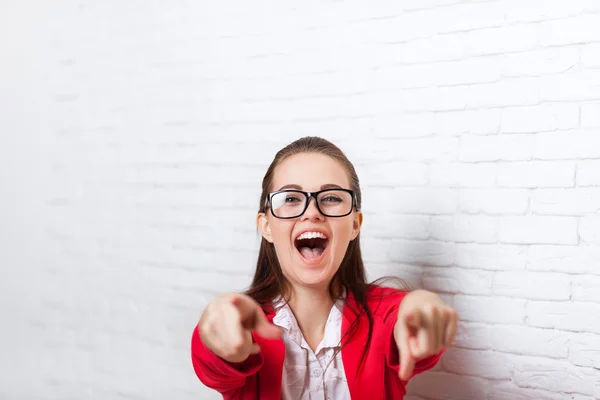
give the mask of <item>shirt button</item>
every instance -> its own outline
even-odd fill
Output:
[[[322,375],[322,371],[318,369],[314,369],[312,372],[312,376],[316,378],[320,377]]]

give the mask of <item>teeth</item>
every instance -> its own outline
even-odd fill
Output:
[[[304,233],[300,235],[297,239],[297,240],[310,239],[319,238],[323,239],[327,239],[327,237],[323,234],[319,232],[304,232]]]

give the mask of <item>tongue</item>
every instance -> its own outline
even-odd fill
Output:
[[[308,247],[302,247],[300,248],[300,252],[304,258],[311,260],[316,259],[323,253],[323,249],[317,247],[312,249]]]

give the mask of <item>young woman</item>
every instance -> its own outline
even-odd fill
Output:
[[[403,399],[408,379],[435,366],[445,349],[454,339],[457,323],[456,311],[444,304],[436,294],[422,290],[407,292],[367,283],[360,247],[359,236],[362,220],[359,180],[352,164],[337,146],[321,138],[307,137],[295,141],[278,152],[264,177],[257,222],[262,238],[254,279],[248,292],[223,295],[213,300],[204,311],[193,334],[191,346],[193,366],[201,382],[221,393],[225,399]]]

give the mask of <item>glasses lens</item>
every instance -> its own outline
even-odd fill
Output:
[[[323,214],[330,216],[342,216],[348,214],[352,210],[353,202],[351,193],[341,190],[331,189],[333,190],[328,190],[319,194],[318,199],[319,206]]]
[[[273,195],[271,199],[272,209],[273,213],[276,217],[287,218],[297,217],[303,212],[306,201],[306,197],[302,192],[288,191],[286,192],[280,192]]]

